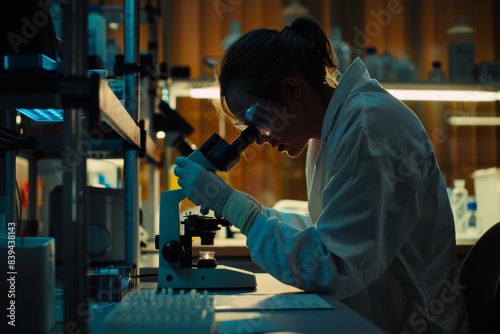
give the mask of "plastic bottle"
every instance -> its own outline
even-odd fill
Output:
[[[104,64],[105,69],[108,71],[108,75],[111,76],[112,73],[114,77],[114,72],[115,56],[118,54],[122,54],[122,51],[120,47],[116,42],[115,38],[109,37],[107,38],[106,49],[106,61]]]
[[[50,2],[49,8],[51,15],[52,20],[56,36],[57,37],[61,39],[62,39],[62,10],[60,4],[56,2]]]
[[[238,21],[231,21],[230,26],[230,34],[223,39],[222,44],[222,50],[225,51],[234,41],[240,37],[241,33],[241,23]]]
[[[339,62],[339,67],[338,69],[340,73],[344,73],[352,61],[352,49],[349,44],[342,40],[342,31],[340,27],[332,27],[330,30],[330,34],[331,40],[337,55]]]
[[[88,9],[89,13],[88,18],[88,55],[92,55],[99,56],[103,64],[105,64],[107,59],[106,54],[106,42],[107,40],[106,35],[107,31],[106,22],[105,18],[100,14],[100,5],[89,5]]]
[[[398,62],[396,57],[388,51],[386,50],[382,54],[378,55],[382,62],[384,81],[390,81],[388,82],[396,81],[396,75],[395,70],[397,63]]]
[[[282,24],[286,26],[289,26],[296,18],[309,15],[308,10],[307,8],[302,5],[300,0],[290,0],[287,5],[283,8],[282,13]]]
[[[363,61],[366,66],[371,78],[373,78],[379,81],[383,81],[384,80],[382,64],[382,60],[378,57],[376,47],[368,47],[366,50],[366,55]]]
[[[441,69],[441,62],[436,60],[432,62],[432,68],[433,68],[428,74],[428,81],[430,82],[441,83],[445,82],[445,74]]]
[[[410,62],[406,54],[403,54],[400,62],[397,63],[395,68],[396,76],[396,81],[401,82],[414,82],[416,79],[416,74],[414,65]]]
[[[113,70],[114,68],[114,79],[108,80],[108,83],[112,90],[115,94],[119,101],[125,106],[125,85],[123,77],[124,73],[124,55],[122,54],[115,55],[115,60]]]
[[[462,237],[466,230],[468,223],[467,207],[468,197],[468,192],[465,186],[465,179],[455,179],[454,182],[454,187],[452,191],[451,200],[455,224],[456,233],[457,237]]]
[[[449,73],[448,73],[450,82],[469,82],[474,81],[475,57],[474,34],[474,29],[468,26],[463,18],[459,18],[456,24],[447,30],[448,48],[448,59]]]
[[[475,201],[468,201],[467,206],[468,217],[467,232],[466,230],[467,237],[474,238],[480,237],[479,236],[479,226],[477,216],[477,202]]]

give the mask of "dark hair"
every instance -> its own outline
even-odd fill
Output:
[[[215,69],[215,74],[220,87],[221,106],[225,115],[229,112],[225,100],[229,87],[234,85],[240,90],[250,95],[267,98],[274,97],[278,92],[281,79],[292,73],[296,73],[302,76],[312,88],[319,88],[324,84],[336,85],[336,77],[338,65],[338,60],[330,41],[316,20],[306,17],[300,17],[280,31],[273,29],[259,29],[253,30],[241,36],[225,51]],[[328,72],[334,78],[327,78]]]

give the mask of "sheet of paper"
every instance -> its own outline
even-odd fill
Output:
[[[235,320],[234,313],[226,312],[221,312],[217,317],[217,327],[216,334],[231,334],[254,333],[268,333],[281,331],[281,329],[275,325],[269,322],[269,320],[262,316],[262,314],[257,312],[239,313],[240,314]],[[223,317],[227,315],[227,319]]]
[[[305,309],[331,309],[335,308],[316,294],[283,294],[279,295],[214,295],[214,305],[216,311],[261,310],[282,310]]]

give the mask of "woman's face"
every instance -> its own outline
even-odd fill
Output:
[[[281,152],[285,152],[291,157],[296,157],[300,155],[306,146],[311,137],[307,130],[307,120],[303,115],[305,114],[302,104],[294,103],[282,103],[276,100],[270,99],[266,99],[249,95],[235,89],[230,89],[226,97],[226,103],[231,111],[237,119],[237,124],[254,125],[260,130],[260,135],[256,142],[260,145],[267,143]]]

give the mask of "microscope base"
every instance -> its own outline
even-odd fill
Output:
[[[214,268],[159,268],[158,275],[158,288],[187,289],[255,289],[257,285],[255,275],[251,272],[226,266],[220,265]]]

